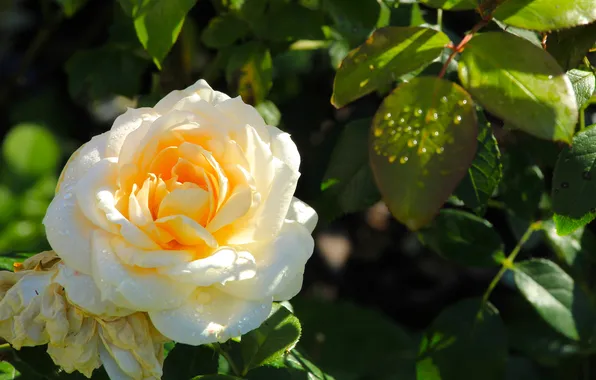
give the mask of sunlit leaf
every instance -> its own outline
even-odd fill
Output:
[[[248,31],[248,25],[242,20],[233,14],[229,13],[212,18],[206,28],[204,29],[201,37],[204,44],[209,47],[214,48],[221,48],[231,45],[239,39],[243,37]]]
[[[242,98],[244,102],[251,104],[257,104],[264,101],[272,85],[272,62],[269,50],[264,46],[258,42],[249,42],[234,49],[226,67],[226,77],[228,82],[237,92]]]
[[[542,49],[523,39],[507,33],[487,32],[476,36],[467,44],[460,61],[459,76],[465,88],[469,90],[473,97],[489,111],[517,128],[540,138],[570,142],[578,117],[577,105],[570,80],[555,60]]]
[[[340,107],[373,91],[384,87],[401,76],[429,64],[440,55],[449,40],[445,34],[431,29],[419,27],[387,27],[375,31],[364,44],[350,52],[343,61],[335,77],[332,102],[336,107]]]
[[[495,18],[507,24],[522,28],[543,31],[549,31],[559,29],[569,28],[575,26],[588,24],[596,20],[596,9],[592,0],[557,1],[547,0],[541,0],[523,1],[516,0],[512,1],[503,1],[496,9],[493,14]]]
[[[467,172],[476,152],[477,142],[477,116],[469,95],[460,87],[452,82],[432,77],[420,77],[401,85],[386,98],[374,117],[370,142],[371,164],[379,190],[393,215],[412,230],[418,229],[430,222]]]
[[[24,123],[12,127],[4,138],[2,145],[2,153],[5,160],[11,171],[23,176],[35,178],[56,171],[61,154],[60,148],[56,139],[51,131],[41,125]]]
[[[589,341],[593,337],[596,320],[596,312],[589,298],[567,273],[551,261],[542,259],[534,259],[516,264],[513,270],[515,283],[522,294],[543,318],[548,323],[556,330],[570,339],[581,341]]]
[[[431,7],[454,11],[461,10],[470,10],[474,9],[478,7],[478,0],[421,0],[420,2],[426,5]]]
[[[567,76],[569,77],[575,93],[578,107],[581,110],[587,103],[590,99],[594,93],[596,88],[596,78],[594,73],[587,71],[574,69],[567,72]]]

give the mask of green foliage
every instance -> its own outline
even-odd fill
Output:
[[[576,103],[571,82],[554,59],[540,48],[523,39],[507,33],[490,32],[481,34],[472,39],[467,45],[460,62],[459,76],[465,88],[469,90],[473,97],[490,112],[496,115],[517,128],[541,138],[570,142],[578,116]]]
[[[476,153],[477,139],[477,117],[469,95],[459,86],[446,80],[429,77],[419,77],[401,85],[385,99],[374,118],[370,143],[371,164],[376,181],[384,200],[395,217],[411,229],[416,230],[430,222],[466,173]]]
[[[592,220],[596,218],[596,125],[585,127],[596,119],[596,8],[593,0],[210,0],[116,0],[112,1],[56,0],[21,7],[18,2],[3,2],[0,8],[11,20],[3,24],[1,106],[5,118],[0,161],[0,269],[9,270],[33,254],[49,248],[41,222],[54,193],[63,160],[90,137],[109,130],[111,120],[130,106],[152,106],[167,93],[204,78],[215,88],[254,106],[267,123],[290,133],[301,153],[301,177],[296,196],[315,206],[321,220],[314,239],[321,244],[306,269],[304,294],[291,302],[296,314],[279,305],[261,327],[230,341],[196,347],[168,342],[163,380],[462,380],[586,380],[594,377],[596,306],[596,237]],[[44,347],[15,349],[0,345],[0,379],[83,380],[82,374],[67,374],[53,364]],[[368,208],[382,200],[396,220],[387,221],[381,207]],[[347,264],[337,267],[339,245],[345,245]],[[324,238],[338,231],[337,247],[326,247]],[[109,379],[104,370],[98,368],[91,379]]]
[[[468,213],[457,210],[445,209],[437,216],[431,226],[420,231],[419,236],[420,240],[434,251],[446,258],[465,265],[474,266],[491,266],[501,263],[504,258],[504,246],[499,235],[495,231],[493,226],[488,221]]]

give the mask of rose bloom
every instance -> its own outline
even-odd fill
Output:
[[[70,303],[66,297],[64,289],[56,280],[70,271],[61,262],[54,252],[48,251],[36,255],[15,267],[16,272],[0,271],[0,336],[17,349],[26,346],[47,345],[47,351],[55,363],[68,373],[78,371],[90,378],[93,371],[103,365],[110,379],[134,380],[155,379],[161,378],[164,358],[164,344],[167,340],[151,324],[145,313],[133,313],[126,316],[104,318],[85,311]],[[95,299],[99,296],[91,294]]]
[[[287,133],[266,124],[254,108],[211,88],[202,80],[182,91],[173,91],[151,108],[130,109],[116,119],[110,131],[95,137],[74,153],[63,170],[55,196],[44,219],[48,241],[67,267],[55,281],[64,287],[66,297],[80,308],[96,315],[125,316],[139,311],[146,312],[159,333],[174,341],[194,345],[226,340],[257,328],[269,315],[273,301],[289,300],[301,289],[305,264],[313,252],[312,232],[317,220],[315,210],[293,197],[299,175],[300,157],[296,146]]]

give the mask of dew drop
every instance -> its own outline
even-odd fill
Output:
[[[461,106],[463,106],[467,104],[467,100],[465,99],[461,99],[463,100],[459,100],[458,103]]]
[[[432,116],[434,120],[438,120],[438,113],[434,112]]]
[[[446,96],[444,96],[441,98],[441,102],[443,103],[447,103],[448,99]]]
[[[395,123],[395,121],[393,120],[389,120],[388,123],[389,126],[393,126]]]
[[[383,132],[381,128],[376,128],[375,127],[374,132],[375,137],[379,137],[381,136]]]
[[[438,137],[440,135],[439,131],[435,131],[433,133],[432,131],[432,135],[435,137]]]
[[[400,159],[400,163],[403,164],[404,164],[408,161],[408,157],[406,156],[402,156]]]
[[[406,120],[404,119],[406,118],[400,118],[399,123],[400,124],[404,124]]]
[[[375,67],[372,63],[371,65],[370,63],[369,68],[371,71],[375,69]]]
[[[405,132],[410,132],[412,129],[412,127],[410,126],[408,126],[405,128]]]
[[[396,130],[391,130],[390,133],[390,135],[394,136],[396,134]]]
[[[436,153],[438,154],[442,154],[444,151],[444,147],[440,147],[436,149]]]
[[[70,193],[66,193],[64,196],[64,199],[67,200],[71,198],[72,198],[72,193],[68,192]]]
[[[456,125],[460,124],[462,120],[462,117],[460,115],[456,115],[453,121]]]
[[[420,151],[420,153],[424,153],[423,154],[427,152],[427,149],[425,148],[421,148]]]
[[[417,116],[421,116],[423,114],[423,110],[421,109],[417,109],[415,112],[415,113]]]
[[[418,129],[417,128],[414,132],[415,137],[416,136],[420,134],[420,130]]]
[[[590,172],[588,171],[584,171],[582,174],[582,178],[585,180],[591,180],[592,178],[592,176]]]
[[[561,188],[565,188],[563,189],[569,188],[569,183],[565,182],[561,183]]]
[[[553,75],[549,75],[548,78],[548,79],[552,79],[553,77]]]
[[[389,163],[391,163],[395,162],[395,161],[397,157],[395,156],[390,156],[388,159]]]
[[[408,147],[413,147],[417,145],[418,143],[419,142],[415,139],[409,139],[407,143]]]
[[[387,120],[391,119],[392,115],[391,113],[387,113],[386,115],[385,113],[384,119]]]

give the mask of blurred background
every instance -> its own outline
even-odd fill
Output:
[[[330,159],[335,146],[346,123],[373,116],[384,94],[372,94],[338,111],[330,103],[334,73],[348,51],[362,43],[373,29],[380,26],[436,25],[440,15],[444,29],[455,42],[480,19],[474,11],[438,13],[413,2],[362,0],[273,0],[293,7],[284,13],[274,6],[265,6],[254,23],[228,19],[219,30],[212,20],[243,1],[199,0],[188,15],[178,39],[159,70],[137,40],[132,22],[117,1],[0,0],[0,256],[0,265],[6,269],[29,254],[49,249],[41,222],[53,194],[60,171],[70,155],[93,136],[108,130],[113,120],[128,107],[151,105],[171,90],[183,88],[204,77],[215,89],[237,95],[256,106],[268,123],[291,133],[302,155],[301,177],[296,196],[314,206],[321,218],[315,233],[316,251],[307,266],[303,291],[292,303],[305,328],[301,344],[317,364],[343,379],[358,379],[370,372],[371,359],[366,353],[387,333],[386,324],[397,323],[411,335],[427,326],[445,306],[465,297],[482,295],[497,270],[458,266],[423,247],[416,235],[395,221],[383,205],[366,168],[357,183],[332,191],[324,191]],[[503,212],[496,201],[485,216],[503,236],[509,252],[529,222]],[[502,129],[497,120],[494,131],[503,149],[513,149],[521,144],[536,151],[557,152],[556,144],[524,140],[524,136]],[[271,88],[248,78],[237,68],[252,65],[270,74]],[[538,235],[527,246],[522,255],[541,256],[546,248]],[[350,199],[350,186],[368,186],[370,197]],[[538,202],[548,190],[550,175],[541,175],[538,186]],[[510,296],[506,288],[498,288],[494,296],[495,303]],[[586,110],[587,125],[596,122],[593,108]],[[542,162],[541,169],[547,174],[555,162]],[[341,347],[359,347],[357,352],[345,352]]]

